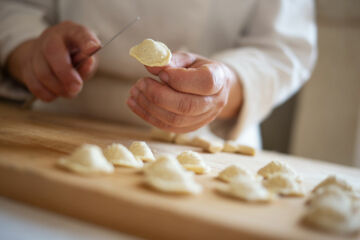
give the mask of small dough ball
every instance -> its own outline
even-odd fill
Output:
[[[194,172],[200,174],[208,173],[210,171],[210,167],[207,165],[205,163],[201,155],[198,153],[188,150],[190,151],[185,151],[181,153],[177,156],[177,159],[182,166],[186,169]]]
[[[302,184],[298,182],[294,176],[279,172],[278,172],[271,175],[266,179],[263,181],[263,185],[271,192],[276,194],[280,194],[284,196],[297,196],[299,197],[304,196],[304,190]]]
[[[143,141],[135,141],[130,145],[129,149],[135,157],[136,159],[148,162],[152,162],[155,161],[155,158],[149,146]]]
[[[205,137],[195,136],[197,137],[194,137],[191,144],[194,146],[199,147],[203,148],[202,149],[211,153],[215,153],[220,152],[223,148],[223,142],[213,139],[209,139]]]
[[[143,167],[143,162],[140,160],[135,158],[134,156],[124,145],[120,144],[113,143],[105,148],[104,153],[104,154],[108,161],[109,161],[115,165],[127,167],[139,168]]]
[[[349,234],[360,230],[360,216],[359,212],[355,211],[356,205],[345,191],[337,186],[333,186],[332,188],[328,188],[326,192],[318,193],[312,197],[312,199],[303,217],[303,221],[304,223],[313,227],[325,230],[342,234]]]
[[[237,151],[235,152],[242,154],[252,156],[254,156],[256,152],[256,150],[252,147],[244,145],[239,145]]]
[[[267,202],[271,201],[273,197],[272,197],[271,193],[268,192],[266,188],[263,187],[261,183],[257,181],[252,178],[241,176],[234,179],[229,183],[225,189],[220,189],[223,193],[227,194],[230,196],[241,199],[242,200],[250,202]]]
[[[340,178],[334,175],[330,175],[316,186],[315,185],[314,189],[311,191],[314,192],[321,188],[332,185],[335,185],[347,192],[354,192],[354,190],[352,186],[343,179]]]
[[[262,168],[258,170],[258,174],[264,177],[265,179],[271,177],[269,176],[275,173],[283,173],[294,176],[294,178],[295,176],[297,181],[301,181],[300,177],[299,177],[293,169],[286,163],[278,161],[273,161],[271,162]]]
[[[153,67],[158,66],[164,66],[170,63],[172,55],[170,50],[169,49],[164,43],[150,39],[145,39],[144,41],[139,44],[131,48],[129,54],[136,59],[141,63],[147,66]]]
[[[160,191],[172,193],[193,194],[199,194],[202,190],[202,186],[196,183],[193,177],[193,173],[186,171],[179,163],[174,156],[168,155],[162,155],[164,156],[159,156],[155,162],[151,163],[144,167],[144,171],[146,178],[147,184]]]
[[[218,174],[217,178],[225,182],[229,182],[236,178],[240,176],[245,176],[251,178],[255,178],[253,174],[249,171],[236,165],[230,165],[224,169]]]
[[[152,139],[167,142],[173,142],[174,138],[175,138],[176,134],[172,132],[163,131],[163,130],[157,128],[153,128],[151,131],[151,137]]]
[[[109,162],[107,160],[103,154],[101,148],[95,145],[88,144],[84,144],[78,148],[69,156],[65,158],[61,158],[58,162],[58,165],[74,172],[83,174],[100,173],[113,173],[114,169],[113,165]]]

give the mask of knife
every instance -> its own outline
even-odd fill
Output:
[[[117,33],[107,41],[100,47],[93,52],[85,58],[80,61],[74,65],[75,69],[79,69],[86,61],[89,58],[96,54],[101,50],[103,49],[108,45],[116,38],[124,32],[134,24],[141,19],[140,18],[138,15],[136,18],[127,24]],[[37,97],[33,95],[27,100],[25,102],[22,107],[22,108],[29,109],[32,105],[37,99]]]

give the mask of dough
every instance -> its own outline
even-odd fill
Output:
[[[314,187],[315,188],[311,191],[314,192],[321,188],[332,185],[336,185],[337,186],[343,190],[347,192],[354,192],[354,191],[353,187],[344,180],[334,175],[330,175],[316,186]]]
[[[151,132],[151,137],[152,139],[167,142],[173,142],[173,141],[175,138],[176,134],[171,132],[164,131],[160,129],[156,128],[153,128]]]
[[[338,186],[328,187],[330,186],[319,189],[313,196],[309,204],[303,217],[303,221],[304,223],[313,227],[329,231],[346,234],[355,232],[360,230],[360,213],[356,210],[358,206],[358,201],[353,201],[349,195],[343,189]]]
[[[210,171],[210,167],[206,165],[201,155],[200,154],[193,151],[184,151],[177,156],[177,159],[182,166],[186,169],[190,171],[192,171],[199,174],[207,173]]]
[[[159,66],[164,66],[170,63],[172,55],[170,50],[169,49],[164,43],[152,40],[153,39],[145,39],[144,41],[139,44],[131,48],[129,54],[136,59],[141,63],[147,66],[152,66],[150,67]]]
[[[197,136],[193,138],[191,145],[198,147],[201,147],[202,149],[211,153],[215,153],[219,152],[223,149],[223,145],[224,145],[221,141],[209,139],[205,137],[204,137]]]
[[[186,133],[184,134],[176,134],[174,141],[176,144],[181,145],[190,145],[192,141],[193,138],[190,134]]]
[[[146,178],[147,184],[160,191],[172,193],[197,194],[202,191],[202,186],[196,183],[193,177],[193,173],[186,171],[179,163],[174,156],[168,155],[164,155],[157,158],[155,162],[151,163],[144,167],[144,171]]]
[[[130,145],[129,149],[135,157],[136,159],[149,162],[155,161],[155,158],[151,150],[147,144],[143,141],[135,141]]]
[[[128,167],[139,168],[143,167],[143,162],[140,160],[136,159],[132,153],[124,146],[122,144],[118,144],[114,143],[114,144],[107,146],[104,151],[104,155],[107,159],[109,161],[115,165],[123,166]]]
[[[295,177],[296,179],[296,181],[301,181],[301,179],[291,167],[286,163],[278,161],[273,161],[271,162],[262,168],[258,170],[258,174],[264,177],[265,179],[271,177],[269,176],[275,173],[284,173]]]
[[[225,189],[221,189],[219,190],[230,196],[238,198],[245,201],[254,202],[268,202],[272,200],[272,195],[268,192],[266,188],[263,187],[261,183],[251,178],[244,176],[240,176],[231,180],[230,182]]]
[[[242,145],[237,143],[234,141],[233,141],[230,140],[225,142],[224,147],[222,151],[225,152],[234,153],[238,153],[246,155],[254,156],[256,151],[255,150],[255,149],[249,146]]]
[[[85,174],[96,173],[113,173],[114,169],[113,165],[107,161],[102,152],[101,148],[95,145],[88,144],[84,144],[78,148],[69,156],[65,158],[61,158],[58,162],[58,165],[74,172]]]
[[[255,179],[254,175],[249,171],[236,165],[230,165],[224,169],[219,173],[217,178],[225,182],[229,182],[234,179],[240,176],[244,176]]]
[[[271,175],[266,179],[263,181],[263,185],[271,192],[276,194],[280,194],[286,196],[304,196],[304,192],[302,184],[298,182],[294,176],[285,173],[279,172],[278,172]]]

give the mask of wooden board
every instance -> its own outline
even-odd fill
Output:
[[[135,139],[148,141],[155,153],[178,153],[186,149],[200,150],[196,148],[149,141],[147,132],[122,127],[118,124],[87,120],[79,118],[64,117],[31,112],[0,104],[0,195],[56,212],[139,236],[155,239],[281,239],[354,239],[360,236],[339,236],[306,228],[299,223],[304,207],[305,198],[282,198],[271,204],[249,204],[220,195],[215,190],[221,183],[213,178],[219,170],[232,163],[237,163],[251,170],[255,171],[270,161],[276,159],[285,160],[303,176],[306,188],[310,189],[329,174],[339,174],[358,187],[360,183],[360,169],[352,168],[268,152],[260,152],[254,157],[250,157],[226,153],[212,154],[202,153],[205,159],[212,169],[211,175],[196,176],[196,180],[204,186],[204,192],[197,196],[175,196],[156,192],[146,187],[143,182],[143,175],[135,170],[118,167],[113,175],[91,177],[79,176],[56,168],[55,163],[60,157],[64,156],[82,143],[94,143],[103,147],[112,142],[119,142],[128,146]]]

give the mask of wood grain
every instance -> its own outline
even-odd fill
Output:
[[[204,186],[204,193],[198,196],[174,196],[156,192],[144,186],[142,174],[135,170],[118,167],[113,175],[88,177],[76,175],[62,170],[55,167],[56,161],[83,143],[94,143],[103,147],[112,142],[119,142],[128,146],[135,139],[147,140],[155,153],[178,153],[191,147],[149,141],[147,131],[140,131],[112,123],[31,112],[0,104],[0,194],[22,202],[128,233],[152,239],[278,239],[354,239],[360,236],[339,236],[315,231],[298,224],[304,209],[305,198],[282,198],[269,205],[249,204],[219,195],[215,189],[224,183],[218,181],[213,178],[219,170],[233,163],[242,165],[250,170],[255,171],[270,161],[276,159],[285,160],[303,176],[307,192],[329,174],[339,174],[358,187],[360,183],[360,169],[352,168],[268,152],[260,152],[254,157],[223,153],[213,154],[201,153],[212,169],[211,175],[196,176],[196,180]],[[197,147],[192,150],[200,151]]]

